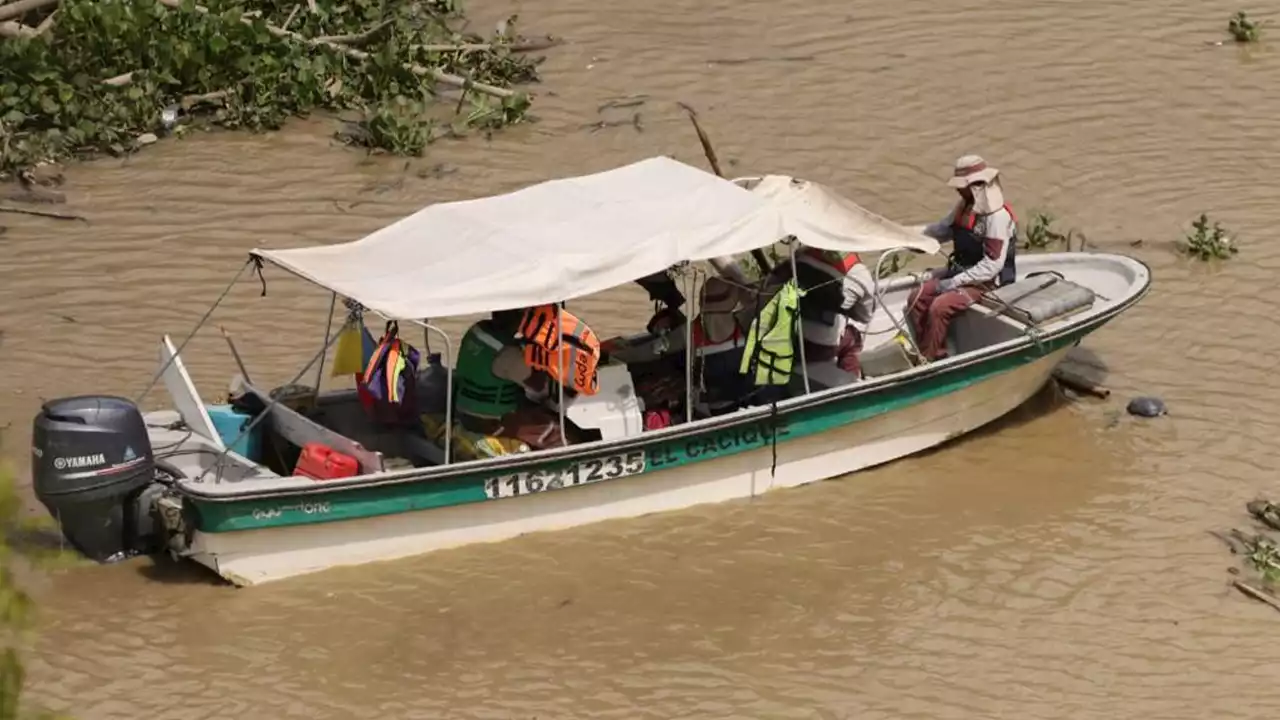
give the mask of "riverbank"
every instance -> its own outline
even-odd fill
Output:
[[[347,144],[400,155],[419,155],[434,141],[493,131],[530,120],[531,97],[522,87],[537,82],[540,59],[530,54],[559,44],[555,38],[528,39],[518,34],[514,13],[488,33],[474,32],[459,3],[449,0],[388,3],[371,0],[200,0],[20,0],[0,5],[0,171],[20,180],[37,202],[49,174],[38,169],[48,163],[107,154],[122,158],[166,138],[213,127],[259,131],[279,129],[287,119],[326,109],[345,118],[334,134]]]

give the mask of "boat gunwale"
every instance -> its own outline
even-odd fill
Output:
[[[710,417],[631,437],[595,441],[529,453],[521,453],[421,468],[375,473],[318,484],[212,493],[205,492],[188,481],[179,481],[174,487],[180,494],[198,501],[219,504],[297,496],[309,497],[362,489],[447,480],[474,474],[499,474],[514,467],[575,460],[636,449],[666,441],[695,437],[708,432],[741,426],[777,415],[781,416],[851,398],[883,392],[925,379],[955,372],[990,361],[1006,357],[1083,330],[1090,332],[1137,304],[1149,293],[1153,279],[1150,266],[1140,259],[1113,253],[1090,253],[1096,257],[1120,258],[1141,266],[1146,275],[1140,287],[1102,311],[1065,321],[1056,329],[1038,334],[1025,332],[1020,336],[976,351],[866,381],[831,388],[781,401],[775,405],[758,406],[722,416]]]

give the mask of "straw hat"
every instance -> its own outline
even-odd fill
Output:
[[[999,170],[988,165],[982,157],[977,155],[966,155],[956,159],[953,177],[949,179],[947,184],[953,188],[962,189],[974,183],[979,182],[989,183],[999,175]]]
[[[737,321],[733,313],[740,301],[740,292],[737,286],[717,276],[710,276],[704,285],[699,320],[702,325],[702,331],[711,342],[722,342],[732,336],[737,325]]]
[[[703,287],[704,292],[702,303],[702,312],[715,314],[732,312],[737,306],[739,302],[738,288],[733,284],[718,276],[710,276]]]

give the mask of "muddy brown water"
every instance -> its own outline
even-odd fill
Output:
[[[89,225],[0,215],[9,232],[0,238],[0,425],[9,425],[6,451],[25,481],[30,420],[41,398],[104,391],[135,394],[153,373],[159,334],[183,337],[253,249],[352,240],[429,202],[478,196],[665,153],[702,165],[701,152],[675,101],[692,102],[734,172],[791,172],[826,182],[899,221],[933,220],[952,200],[941,183],[956,155],[978,151],[1003,169],[1010,199],[1023,217],[1044,208],[1085,231],[1097,248],[1131,253],[1152,265],[1156,284],[1144,303],[1086,341],[1088,355],[1108,366],[1111,401],[1068,403],[1043,394],[996,425],[942,449],[852,477],[759,499],[327,573],[240,592],[148,561],[57,570],[33,578],[43,623],[29,662],[31,699],[80,718],[673,718],[1207,718],[1265,717],[1280,703],[1279,616],[1226,589],[1227,553],[1205,531],[1244,523],[1242,503],[1260,493],[1280,494],[1275,458],[1280,386],[1275,381],[1280,154],[1280,52],[1211,46],[1236,5],[1224,2],[922,2],[557,0],[516,6],[529,29],[571,39],[549,55],[537,110],[543,122],[484,139],[438,145],[423,160],[369,159],[331,143],[332,122],[317,117],[269,135],[213,134],[162,143],[129,160],[105,160],[69,169],[69,209],[90,217]],[[255,374],[284,383],[318,346],[328,302],[323,293],[268,270],[268,294],[244,278],[214,318],[234,335]],[[1215,269],[1177,259],[1167,244],[1203,209],[1240,234],[1240,258]],[[584,302],[584,313],[603,333],[636,329],[649,311],[639,292],[628,288]],[[204,332],[184,354],[206,398],[222,393],[233,366],[216,332]],[[1123,402],[1138,393],[1162,394],[1174,414],[1150,423],[1122,416]],[[643,129],[580,127],[639,110]],[[597,114],[611,96],[648,94],[642,107]],[[478,15],[492,21],[508,8],[488,5]]]

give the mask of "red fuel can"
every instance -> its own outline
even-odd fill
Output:
[[[318,480],[328,480],[356,476],[359,472],[359,465],[356,459],[346,454],[336,451],[322,443],[312,442],[306,444],[303,448],[293,474],[297,476],[303,476]]]

